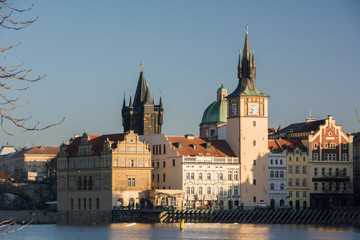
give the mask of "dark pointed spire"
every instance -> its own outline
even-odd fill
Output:
[[[240,79],[242,74],[241,73],[242,69],[241,71],[242,66],[241,55],[241,48],[239,51],[238,67],[238,78]]]
[[[145,105],[153,104],[152,103],[151,96],[149,90],[146,92],[145,98],[144,101],[145,99],[144,104]]]
[[[248,25],[246,25],[246,33],[244,45],[243,54],[243,59],[245,59],[249,60],[250,56],[250,47],[248,37]]]
[[[123,106],[123,110],[126,106],[125,99],[125,94],[124,94]]]
[[[134,106],[140,106],[144,104],[147,100],[148,97],[147,94],[149,91],[148,85],[144,76],[143,71],[141,71],[140,74],[137,87],[135,94],[134,101]],[[150,98],[151,98],[150,93],[149,94]],[[150,100],[151,103],[151,99]]]
[[[163,106],[162,102],[162,98],[160,94],[159,106],[162,108]]]
[[[130,96],[129,105],[130,108],[133,107],[132,98],[131,94]]]

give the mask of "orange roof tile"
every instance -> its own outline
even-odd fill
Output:
[[[193,137],[189,138],[182,136],[179,137],[175,136],[169,137],[166,138],[171,142],[173,148],[178,152],[180,156],[192,156],[201,155],[206,156],[223,157],[227,156],[228,157],[235,157],[235,155],[225,140],[217,140],[209,141],[211,144],[211,149],[207,150],[206,147],[207,142],[203,139],[198,137]],[[177,143],[182,142],[182,149],[179,149],[179,145],[178,147]],[[194,148],[195,144],[197,146]]]
[[[269,140],[268,143],[268,147],[269,151],[273,151],[274,147],[276,150],[276,151],[281,152],[284,150],[289,149],[287,148],[293,149],[298,146],[299,147],[303,148],[304,147],[300,140],[292,139],[278,139],[274,140]]]
[[[50,147],[38,146],[40,147],[36,147],[29,149],[31,150],[26,151],[24,155],[33,154],[53,154],[57,155],[59,151],[59,147],[55,146],[54,147]]]
[[[94,155],[100,155],[103,149],[103,144],[108,138],[111,143],[112,148],[115,148],[118,141],[123,141],[124,139],[125,134],[123,132],[122,134],[118,134],[100,135],[87,135],[89,136],[92,147],[92,149],[94,153]],[[76,156],[76,155],[78,151],[82,136],[75,138],[67,147],[68,156]]]

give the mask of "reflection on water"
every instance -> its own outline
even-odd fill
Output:
[[[180,239],[238,239],[247,240],[254,239],[275,240],[318,239],[325,239],[329,240],[342,239],[360,239],[360,228],[352,227],[327,227],[299,225],[265,225],[243,224],[189,223],[184,225],[184,231],[179,231],[179,224],[127,224],[113,224],[106,226],[69,226],[47,225],[32,225],[18,232],[3,236],[2,239],[22,239],[31,240],[64,239],[68,240],[73,239],[107,239],[112,240],[119,239],[169,239],[173,240]]]

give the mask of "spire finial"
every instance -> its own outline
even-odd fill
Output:
[[[140,70],[143,71],[143,63],[144,62],[140,61]]]
[[[160,98],[162,95],[161,89],[160,88],[159,90]]]
[[[221,78],[221,87],[223,87],[223,78]]]
[[[248,19],[246,19],[246,26],[245,27],[246,31],[246,35],[248,35]]]

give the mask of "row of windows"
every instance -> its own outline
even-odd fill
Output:
[[[88,203],[86,197],[85,199],[84,197],[82,202],[80,198],[78,198],[78,208],[79,210],[82,209],[86,210],[87,209],[91,210],[92,208],[92,199],[90,198],[88,199]],[[70,206],[73,211],[74,208],[74,200],[72,197],[70,200]],[[96,209],[100,209],[100,201],[98,197],[96,200]],[[83,201],[83,206],[82,204]]]
[[[288,181],[288,186],[291,187],[293,186],[293,180],[291,177]],[[296,179],[295,181],[295,185],[296,187],[300,187],[300,179]],[[305,187],[307,186],[307,180],[304,178],[302,181],[302,186]]]
[[[270,160],[270,164],[273,165],[274,165],[274,162],[275,162],[275,165],[278,165],[278,163],[281,165],[283,164],[283,160],[281,159],[278,161],[278,159],[275,159],[276,160],[274,161],[274,159],[271,159]]]
[[[165,144],[161,145],[162,144],[156,144],[158,145],[153,145],[152,148],[152,154],[155,155],[162,154],[166,154],[166,146]],[[162,147],[163,145],[163,149]]]
[[[279,173],[279,171],[275,171],[274,173],[274,171],[270,171],[270,178],[275,178],[273,177],[277,178],[281,177],[279,178],[284,178],[284,171],[280,171]]]
[[[299,158],[298,155],[295,159],[296,162],[299,162]],[[293,161],[292,160],[292,158],[290,155],[289,157],[289,162]],[[303,157],[303,162],[306,162],[306,157]],[[300,151],[296,151],[297,153]]]
[[[233,180],[237,181],[239,178],[239,176],[238,171],[233,171],[235,172],[229,171],[228,172],[227,179],[229,180]],[[188,173],[190,172],[186,173],[186,179],[189,180],[195,180],[195,174],[193,173]],[[224,179],[223,173],[217,173],[216,176],[216,180],[219,181],[223,181]],[[212,180],[212,175],[211,173],[207,173],[206,176],[206,180]],[[203,173],[200,172],[198,175],[198,180],[203,180]]]
[[[334,184],[335,183],[328,183],[322,182],[321,185],[321,191],[326,192],[340,192],[338,191],[346,192],[348,188],[348,184],[346,183],[340,183],[338,182]],[[314,183],[314,190],[316,191],[320,191],[319,186],[320,188],[320,183]],[[341,187],[342,184],[342,188]]]
[[[228,188],[227,195],[230,196],[234,195],[237,196],[239,195],[239,188],[238,186],[234,186],[234,188]],[[186,187],[186,194],[194,195],[195,193],[195,186],[189,187],[190,186]],[[224,195],[224,188],[222,187],[217,187],[216,186],[215,191],[216,196],[217,194]],[[205,187],[200,186],[199,185],[197,194],[201,195],[205,194]],[[211,187],[210,186],[206,188],[206,193],[207,195],[211,195],[213,191]]]
[[[300,197],[300,191],[296,191],[295,193],[295,197],[298,198]],[[303,198],[306,198],[307,197],[307,193],[305,190],[303,193]],[[293,192],[291,191],[289,191],[289,197],[293,197]]]
[[[94,168],[107,167],[111,167],[111,158],[108,158],[104,159],[84,159],[72,160],[68,163],[70,164],[69,168]],[[129,159],[125,158],[114,158],[114,167],[120,166],[121,167],[148,167],[148,163],[150,158],[133,158]],[[65,169],[65,161],[59,161],[59,168],[61,169]]]
[[[166,163],[164,160],[162,165],[164,169],[165,167],[166,169]],[[175,164],[175,159],[173,159],[172,161],[172,165],[174,168]],[[160,168],[160,162],[157,162],[157,163],[156,167],[159,168]],[[152,167],[155,168],[155,162],[152,162]]]
[[[295,174],[300,174],[300,166],[295,166]],[[306,174],[307,172],[307,168],[306,166],[302,166],[302,174]],[[291,174],[293,173],[293,166],[288,166],[288,173]]]
[[[337,168],[335,170],[335,176],[345,176],[343,177],[347,176],[347,169],[345,168],[341,169]],[[321,168],[321,176],[333,176],[333,168],[328,168],[328,174],[326,174],[326,168]],[[314,168],[314,176],[318,176],[318,168]]]
[[[276,184],[272,183],[270,185],[270,190],[276,190],[278,189],[275,189],[275,185]],[[285,190],[285,186],[282,182],[282,184],[280,184],[280,186],[279,190]]]
[[[325,149],[336,149],[336,143],[325,143],[324,145]],[[314,149],[318,149],[318,147],[322,144],[314,143],[314,144]],[[347,149],[347,144],[345,143],[343,143],[341,144],[343,149]],[[338,137],[338,135],[335,136]]]
[[[326,161],[337,161],[337,154],[331,154],[325,153],[324,156],[323,160]],[[342,156],[341,160],[344,161],[348,161],[347,154],[348,153],[343,153]],[[318,153],[314,153],[314,160],[319,160],[318,157]]]

